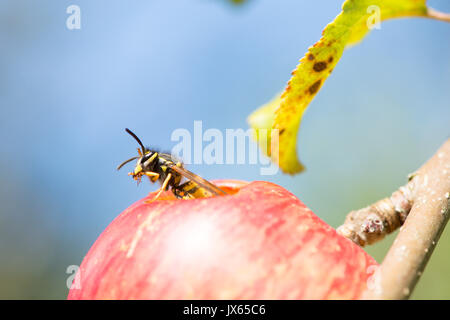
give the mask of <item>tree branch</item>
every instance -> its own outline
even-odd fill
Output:
[[[405,299],[409,297],[423,270],[447,222],[450,211],[449,199],[450,195],[450,139],[448,139],[433,157],[415,173],[410,177],[410,181],[389,197],[361,210],[353,211],[348,215],[344,224],[338,228],[338,232],[360,245],[369,244],[381,239],[386,235],[402,225],[400,232],[379,268],[372,277],[371,284],[363,297],[367,299]]]
[[[370,245],[382,239],[388,234],[396,230],[403,224],[411,209],[413,200],[413,192],[415,184],[412,178],[409,183],[393,193],[390,197],[381,200],[365,208],[350,212],[347,216],[343,225],[337,228],[337,232],[361,246]]]

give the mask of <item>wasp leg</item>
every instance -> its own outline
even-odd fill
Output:
[[[144,202],[146,203],[150,203],[158,199],[162,192],[165,191],[171,178],[172,178],[172,174],[170,173],[169,173],[163,183],[155,197],[151,200],[148,200]]]
[[[150,178],[151,182],[156,182],[159,178],[160,175],[158,173],[152,172],[145,172],[144,174],[148,176]]]
[[[192,181],[189,181],[179,186],[174,190],[175,189],[172,189],[177,198],[184,199],[191,199],[202,198],[211,197],[215,195],[206,189],[201,187],[196,183]]]
[[[187,183],[182,184],[177,187],[172,189],[173,192],[175,196],[179,199],[193,199],[194,197],[190,194],[189,190],[186,190],[187,188],[190,184],[190,182],[185,182]]]

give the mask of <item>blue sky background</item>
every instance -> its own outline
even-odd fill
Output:
[[[123,131],[126,126],[138,133],[146,144],[169,151],[175,144],[169,140],[173,130],[179,128],[193,129],[193,120],[202,120],[204,129],[247,128],[246,118],[258,106],[267,102],[284,87],[292,71],[309,46],[318,40],[324,27],[340,12],[341,1],[252,0],[238,7],[220,0],[136,1],[99,0],[57,1],[31,1],[3,0],[0,5],[0,133],[2,137],[0,164],[0,284],[0,298],[66,298],[66,266],[80,264],[84,255],[101,232],[120,212],[155,188],[144,182],[138,187],[126,174],[115,169],[120,162],[135,154],[137,144]],[[319,216],[333,226],[338,226],[350,210],[362,207],[389,194],[406,181],[406,175],[420,166],[450,135],[450,24],[417,18],[386,21],[357,46],[347,50],[304,116],[299,136],[299,155],[307,170],[299,176],[259,176],[259,166],[193,165],[189,168],[209,179],[271,180],[293,192]],[[446,253],[450,248],[450,238],[446,231],[415,293],[414,298],[450,298],[450,260]],[[71,3],[81,7],[81,30],[68,30],[66,9]],[[380,262],[391,241],[392,237],[368,250]],[[450,1],[434,0],[428,5],[450,13]]]

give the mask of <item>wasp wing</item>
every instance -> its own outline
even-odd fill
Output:
[[[219,195],[226,195],[227,193],[215,185],[199,176],[182,167],[180,167],[175,164],[171,164],[167,166],[169,167],[176,172],[188,179],[196,183],[203,188],[207,189],[209,191],[214,194]]]

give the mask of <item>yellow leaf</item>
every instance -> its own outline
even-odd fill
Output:
[[[304,168],[298,159],[296,150],[298,129],[304,112],[339,60],[346,46],[352,45],[362,40],[371,28],[378,26],[380,21],[393,18],[417,16],[427,16],[426,0],[348,0],[343,3],[342,12],[324,29],[321,39],[311,47],[302,59],[296,69],[292,72],[292,76],[284,92],[273,100],[255,111],[249,116],[248,121],[251,127],[255,130],[257,139],[259,130],[263,129],[267,130],[274,129],[279,129],[279,155],[275,158],[270,151],[270,141],[259,141],[260,146],[265,145],[266,154],[272,157],[273,162],[277,159],[279,167],[286,173],[293,174],[301,172]]]
[[[269,157],[271,153],[270,146],[270,139],[265,141],[261,139],[261,130],[265,130],[264,137],[271,137],[271,128],[274,121],[275,111],[279,106],[281,100],[280,95],[282,94],[277,94],[270,102],[262,106],[255,111],[249,116],[247,120],[250,126],[254,131],[254,138],[259,144],[261,148]]]

